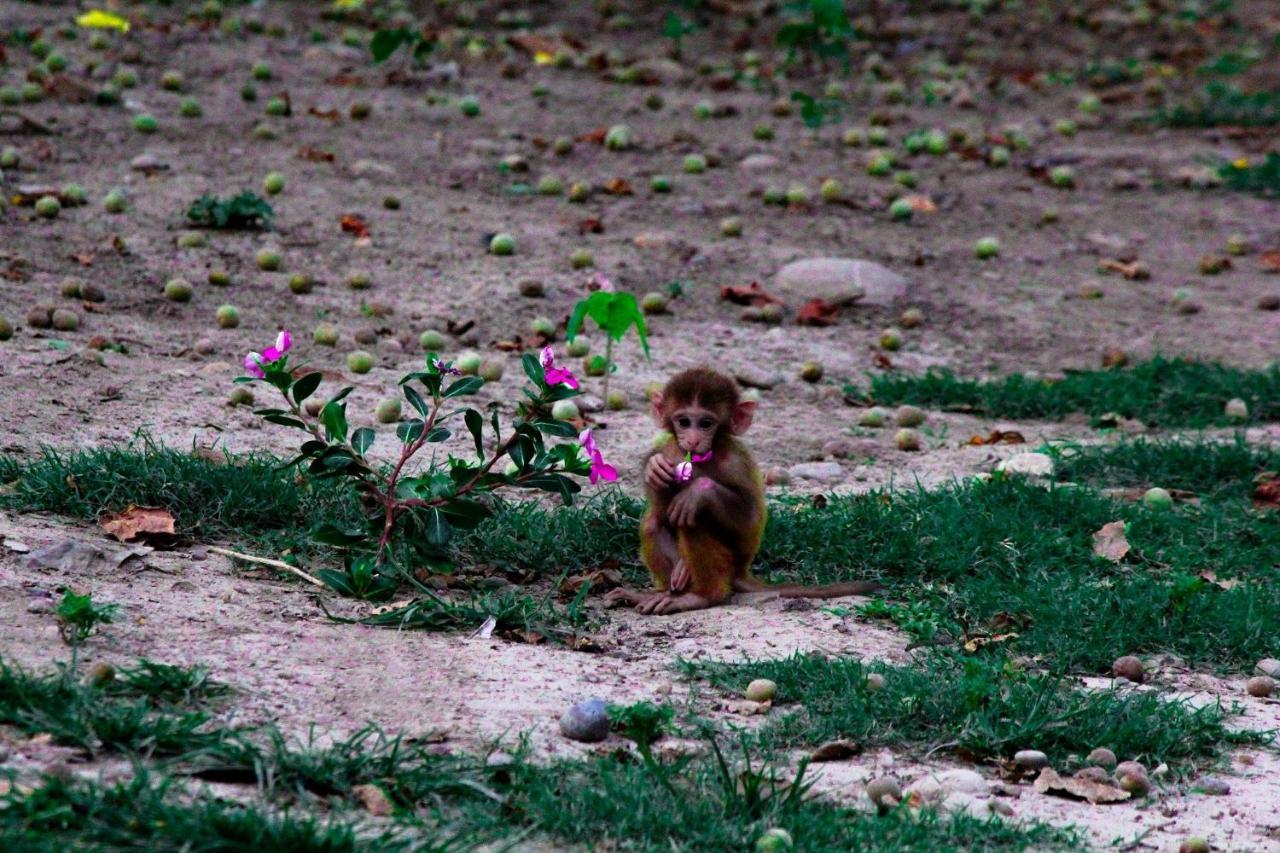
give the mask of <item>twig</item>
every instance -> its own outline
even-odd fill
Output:
[[[931,757],[934,753],[944,749],[955,747],[960,745],[960,741],[949,741],[947,742],[941,743],[928,750],[924,756],[926,760]]]
[[[285,562],[273,559],[254,556],[215,546],[208,546],[208,551],[228,556],[248,562],[266,565],[282,569],[292,573],[304,580],[314,585],[322,588],[326,586],[323,582],[306,572]]]

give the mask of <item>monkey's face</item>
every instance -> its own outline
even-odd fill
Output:
[[[711,450],[720,425],[720,419],[712,411],[696,406],[687,406],[675,410],[671,416],[669,428],[676,437],[679,450],[684,453],[704,454]]]

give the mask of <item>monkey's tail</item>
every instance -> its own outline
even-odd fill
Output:
[[[807,586],[795,584],[771,585],[749,575],[734,579],[733,588],[735,592],[757,592],[768,591],[775,592],[786,598],[807,598],[822,599],[865,594],[881,588],[881,584],[874,581],[866,581],[839,583],[817,586]]]

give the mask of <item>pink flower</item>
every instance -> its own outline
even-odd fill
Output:
[[[597,271],[593,273],[588,282],[587,289],[591,291],[615,292],[615,285],[609,277],[601,272]]]
[[[462,375],[461,370],[439,359],[434,359],[431,364],[435,370],[444,375]]]
[[[254,351],[247,354],[243,361],[244,369],[248,374],[260,379],[265,377],[264,366],[280,360],[292,345],[292,338],[288,330],[282,330],[277,337],[274,345],[267,348],[261,353]]]
[[[677,481],[682,482],[688,481],[692,478],[693,470],[693,465],[699,463],[712,459],[713,451],[709,451],[704,454],[697,454],[687,453],[684,462],[678,463],[675,469],[675,477]]]
[[[565,384],[576,391],[581,387],[578,381],[569,370],[556,367],[554,361],[554,352],[552,347],[548,345],[541,352],[540,361],[545,373],[545,380],[548,385]]]
[[[290,333],[286,330],[282,330],[277,337],[274,346],[268,347],[263,353],[263,359],[267,362],[272,362],[276,361],[286,352],[291,348],[292,340]]]
[[[255,352],[250,352],[245,357],[243,363],[244,368],[247,373],[259,379],[264,378],[265,374],[262,368],[263,358],[262,354]]]
[[[611,482],[617,481],[618,475],[616,468],[604,462],[602,455],[595,442],[590,429],[586,429],[579,436],[580,444],[587,453],[590,461],[589,481],[594,485],[600,480]]]

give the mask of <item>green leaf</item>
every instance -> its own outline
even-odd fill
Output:
[[[321,383],[323,377],[320,372],[313,372],[303,376],[294,383],[293,388],[293,394],[295,403],[300,406],[304,401],[313,394]]]
[[[314,530],[311,535],[314,541],[324,544],[343,547],[355,545],[367,540],[369,535],[362,533],[348,533],[329,523],[325,523]]]
[[[400,28],[389,30],[382,30],[375,32],[370,41],[370,52],[375,63],[380,63],[384,61],[403,45],[413,40],[416,34],[407,29]]]
[[[450,430],[442,427],[434,427],[427,436],[426,441],[430,443],[437,443],[445,441],[451,436]]]
[[[473,437],[478,457],[483,459],[484,455],[482,441],[483,417],[480,412],[474,409],[467,409],[464,413],[464,421],[468,430]]]
[[[330,440],[341,442],[345,442],[348,432],[348,426],[344,403],[338,402],[339,398],[335,398],[324,406],[321,412],[320,419]]]
[[[329,399],[328,403],[337,403],[343,400],[354,391],[354,386],[347,386]]]
[[[545,372],[538,357],[530,353],[525,353],[522,357],[522,366],[527,376],[534,385],[541,387],[545,385]],[[571,320],[569,339],[572,342],[574,332]],[[575,307],[575,316],[577,310]]]
[[[403,392],[410,405],[421,414],[425,419],[429,414],[429,407],[418,392],[412,387],[407,384],[403,386]]]
[[[465,499],[454,499],[440,508],[449,519],[454,526],[460,529],[472,529],[486,519],[492,516],[492,511],[479,502]]]
[[[429,507],[423,513],[423,531],[427,542],[436,547],[442,547],[450,542],[451,534],[451,526],[442,509],[438,507]]]
[[[476,393],[484,386],[484,379],[474,376],[468,376],[457,380],[450,385],[445,391],[443,396],[447,399]]]
[[[321,581],[344,597],[356,597],[355,590],[347,573],[330,569],[320,569],[316,574]]]
[[[352,447],[359,456],[363,457],[369,448],[373,445],[376,435],[375,431],[371,428],[367,427],[363,427],[358,429],[353,433],[351,443]]]
[[[419,419],[416,419],[408,421],[404,421],[397,427],[396,434],[399,440],[403,443],[407,444],[417,440],[422,434],[425,428],[425,422]]]
[[[573,425],[563,421],[536,421],[532,424],[538,429],[549,436],[563,438],[576,438],[578,434]]]
[[[305,424],[301,421],[292,417],[281,415],[268,415],[263,417],[264,420],[274,424],[287,426],[302,429],[306,429]]]

